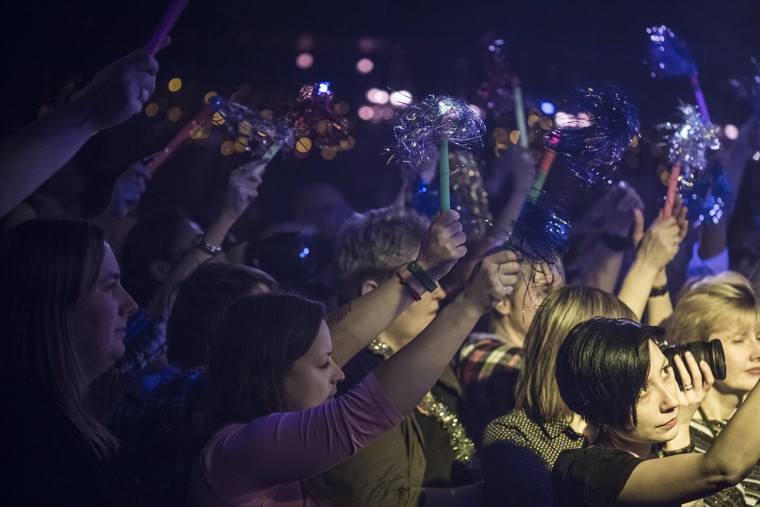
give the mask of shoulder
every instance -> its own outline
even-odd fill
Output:
[[[588,448],[568,450],[561,452],[554,465],[552,475],[556,498],[568,499],[568,505],[574,505],[578,503],[585,505],[614,505],[625,484],[636,466],[644,460],[622,450],[593,446]]]

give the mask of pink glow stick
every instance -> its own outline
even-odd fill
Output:
[[[187,4],[189,0],[172,0],[163,18],[153,33],[149,42],[146,47],[147,54],[154,57]]]
[[[214,112],[208,104],[204,104],[198,114],[180,130],[170,142],[160,151],[156,155],[148,164],[147,168],[150,174],[154,174],[157,169],[190,137],[195,129],[200,127]]]
[[[663,207],[663,217],[666,218],[672,216],[672,211],[675,201],[675,196],[681,169],[679,165],[673,165],[670,174],[670,178],[666,197],[666,201]]]

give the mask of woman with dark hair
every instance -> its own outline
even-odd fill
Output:
[[[347,347],[337,335],[333,360],[333,345],[322,305],[299,296],[272,292],[243,298],[234,303],[223,319],[211,354],[206,391],[198,420],[208,438],[194,467],[191,488],[191,500],[200,505],[258,505],[265,503],[288,505],[315,505],[325,501],[325,493],[315,476],[341,463],[388,429],[400,423],[404,415],[413,410],[437,379],[480,316],[491,308],[505,293],[505,284],[516,284],[518,265],[514,252],[500,252],[483,260],[466,287],[413,342],[379,365],[345,395],[335,399],[338,384],[344,377],[340,366],[371,340]],[[401,284],[409,283],[410,273],[405,276],[399,271]]]
[[[568,407],[601,431],[592,446],[585,449],[564,451],[558,458],[553,469],[554,495],[556,505],[677,505],[705,497],[741,481],[760,458],[760,435],[757,431],[757,422],[760,417],[760,389],[755,388],[706,453],[674,452],[662,459],[652,459],[652,444],[669,442],[679,434],[683,394],[703,391],[711,386],[714,380],[707,363],[702,360],[698,366],[691,352],[685,353],[688,370],[678,355],[674,360],[681,378],[681,394],[671,366],[657,344],[663,334],[662,328],[643,325],[629,320],[598,317],[577,325],[568,335],[559,350],[556,368],[556,379],[562,396]]]
[[[552,504],[551,471],[557,457],[563,450],[583,448],[594,436],[595,432],[580,416],[569,409],[562,399],[554,375],[557,353],[568,332],[579,323],[599,315],[627,318],[635,318],[632,310],[612,294],[590,287],[564,287],[556,288],[544,300],[528,330],[521,353],[524,358],[517,377],[514,396],[515,410],[490,422],[485,430],[480,454],[486,491],[491,505],[503,505],[507,497],[514,505],[531,506],[543,506]]]
[[[1,240],[0,248],[0,387],[4,429],[8,432],[1,445],[4,467],[2,478],[3,500],[9,504],[104,505],[130,503],[129,489],[118,486],[126,480],[114,458],[119,446],[117,440],[96,417],[96,408],[90,401],[90,389],[97,379],[113,369],[115,362],[125,353],[124,338],[127,317],[136,310],[136,304],[121,286],[119,268],[101,229],[83,221],[55,219],[38,219],[22,224]]]

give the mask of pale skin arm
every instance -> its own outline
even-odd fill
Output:
[[[425,330],[403,348],[373,370],[387,397],[401,413],[409,413],[441,375],[444,369],[481,316],[495,306],[505,295],[505,286],[513,287],[518,283],[519,269],[518,255],[511,251],[502,251],[487,257],[477,266],[462,293],[442,310]]]
[[[685,218],[687,209],[682,204],[679,198],[674,206],[673,216],[665,218],[660,216],[645,234],[642,240],[634,262],[625,277],[618,297],[631,308],[640,320],[649,299],[649,294],[660,271],[675,257],[688,229],[688,224]]]
[[[607,190],[604,196],[604,208],[605,212],[604,233],[617,237],[627,238],[630,234],[632,226],[638,226],[638,221],[643,219],[642,210],[644,206],[639,196],[633,187],[622,181]],[[589,264],[589,268],[584,275],[584,285],[591,286],[610,293],[614,292],[621,269],[625,251],[613,250],[600,241],[599,248],[596,252],[596,258]],[[629,242],[629,247],[633,247],[633,242]]]
[[[70,160],[94,134],[124,122],[140,111],[154,90],[159,63],[140,48],[103,68],[86,87],[74,95],[68,103],[57,108],[16,134],[0,142],[0,216],[3,216],[25,199]]]
[[[255,169],[259,161],[252,161],[232,171],[228,180],[226,196],[221,210],[204,234],[206,242],[213,246],[221,246],[227,234],[232,226],[258,194],[258,188],[262,181],[260,174]],[[152,317],[158,320],[168,318],[171,305],[171,296],[174,292],[176,287],[192,273],[199,264],[211,258],[211,254],[193,247],[186,252],[168,274],[167,278],[155,296],[151,300],[149,312]]]
[[[415,302],[409,292],[394,275],[369,292],[355,299],[332,312],[327,319],[333,341],[333,359],[339,366],[343,366],[357,353],[365,347],[385,329],[394,319]],[[416,260],[434,281],[438,281],[467,251],[464,245],[466,238],[459,220],[459,213],[452,210],[436,216],[422,239],[420,252]],[[425,290],[421,283],[405,270],[402,275],[418,294],[422,294]]]
[[[619,498],[619,505],[630,505],[647,503],[651,505],[689,502],[707,496],[727,487],[737,484],[749,473],[760,457],[760,434],[757,430],[757,422],[760,418],[760,383],[758,383],[705,454],[697,453],[679,455],[658,459],[649,459],[636,466],[624,487]]]

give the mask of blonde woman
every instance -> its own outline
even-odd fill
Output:
[[[594,288],[565,286],[558,288],[546,297],[526,335],[523,352],[524,358],[515,389],[515,410],[492,421],[484,432],[481,451],[481,460],[487,495],[492,505],[551,505],[551,470],[558,455],[563,450],[585,447],[593,436],[579,416],[571,411],[561,398],[554,373],[558,349],[570,330],[578,323],[600,315],[633,318],[633,312],[615,296]]]
[[[758,301],[749,281],[739,273],[728,271],[717,275],[705,277],[688,286],[681,295],[670,318],[665,324],[670,339],[676,343],[707,342],[713,339],[719,339],[722,345],[726,362],[726,379],[715,381],[713,389],[707,393],[692,421],[690,429],[692,441],[697,451],[706,452],[760,378],[760,320],[758,316]],[[733,488],[726,489],[718,494],[725,501],[736,503],[742,501],[754,506],[760,498],[760,466],[756,465],[745,480]]]

